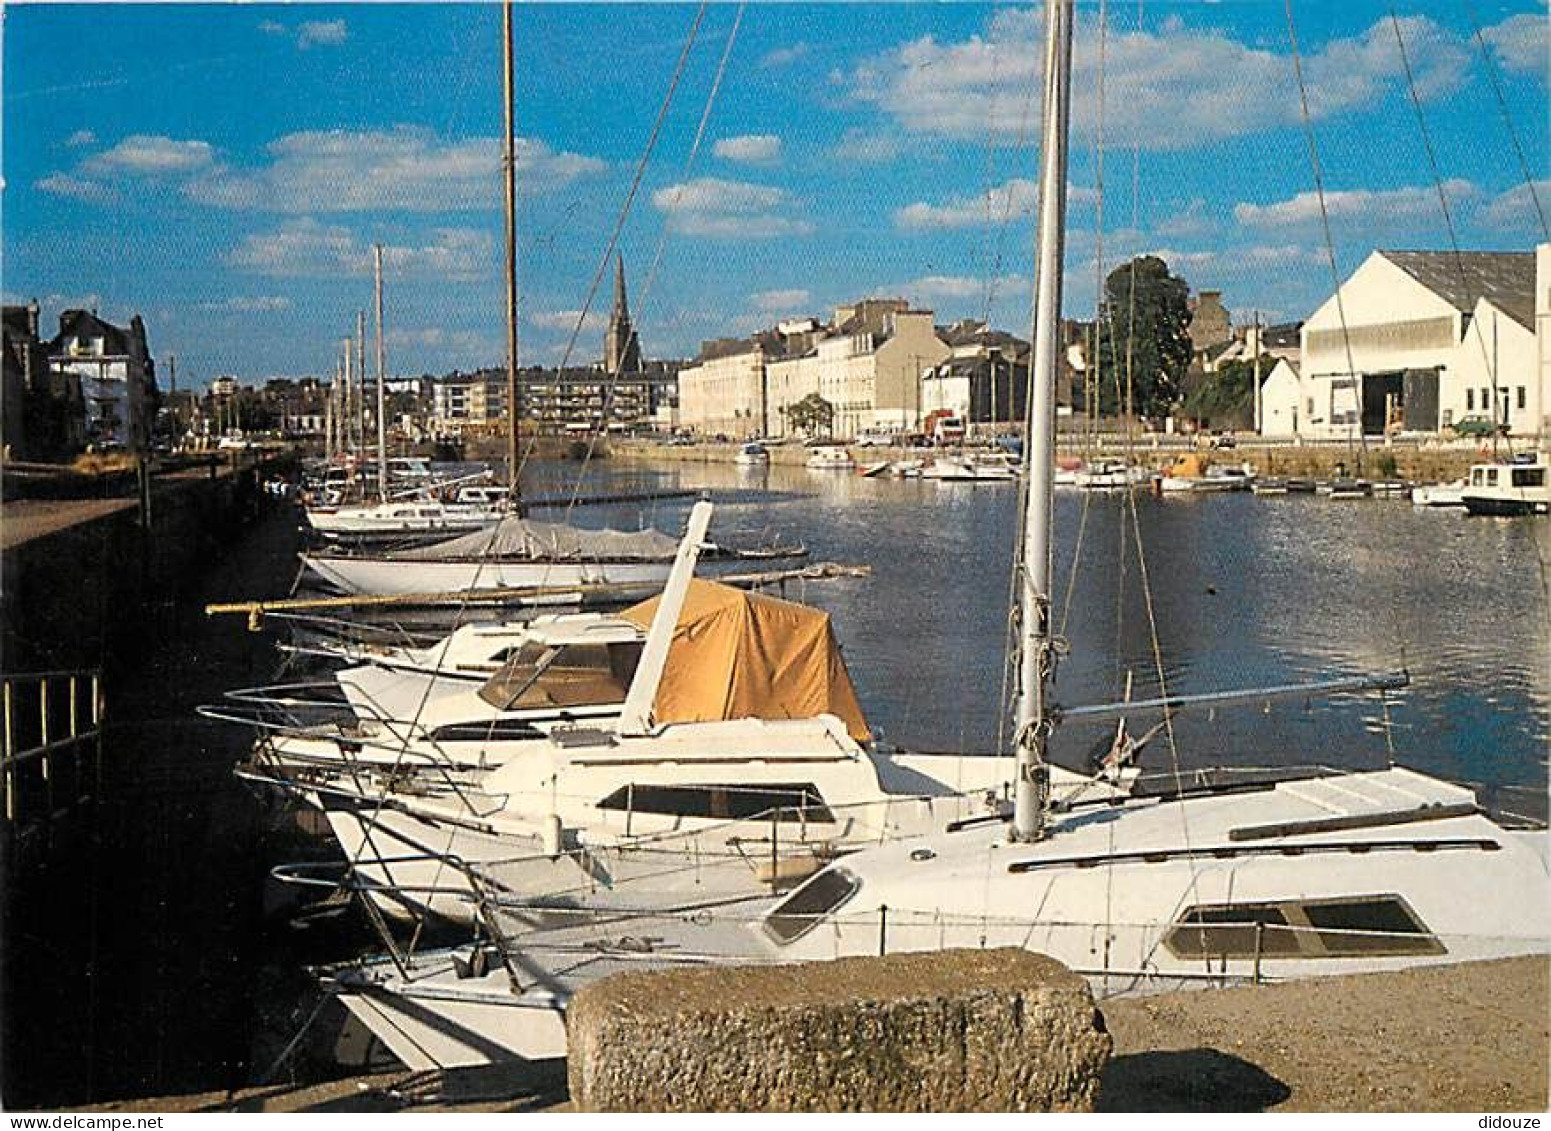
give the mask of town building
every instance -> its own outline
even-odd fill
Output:
[[[154,361],[150,355],[144,322],[137,313],[126,330],[107,322],[91,311],[69,309],[60,315],[60,332],[46,347],[50,374],[65,383],[80,381],[85,437],[86,443],[143,450],[148,444],[157,401]]]
[[[13,459],[60,460],[81,449],[85,442],[85,421],[80,378],[70,373],[53,374],[49,366],[46,345],[39,339],[40,311],[36,301],[25,305],[5,305],[3,312],[3,331],[0,336],[0,374],[3,378],[3,402],[0,407],[4,447]]]
[[[1296,435],[1315,438],[1443,432],[1469,419],[1495,421],[1520,436],[1547,432],[1551,397],[1544,366],[1546,325],[1540,315],[1551,279],[1546,253],[1529,252],[1375,251],[1302,326]]]
[[[1299,435],[1300,414],[1303,410],[1302,384],[1296,362],[1284,357],[1270,363],[1259,389],[1255,407],[1257,433],[1271,438],[1291,438]]]
[[[948,413],[972,426],[989,426],[993,431],[1004,425],[1021,423],[1026,416],[1031,350],[1029,343],[1005,332],[992,330],[982,321],[966,319],[939,329],[938,334],[952,349],[950,357],[923,376],[923,398],[927,415],[935,412]],[[1064,364],[1065,404],[1070,405],[1071,368]]]
[[[501,430],[506,412],[506,388],[507,376],[505,370],[485,369],[470,373],[456,372],[436,379],[432,384],[430,425],[433,432],[444,435],[483,434]]]

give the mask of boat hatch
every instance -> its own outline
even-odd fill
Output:
[[[632,784],[621,787],[597,803],[600,809],[724,820],[771,819],[781,822],[834,822],[834,816],[813,783],[771,784],[757,786],[711,783],[685,783],[672,785]]]
[[[861,887],[860,879],[844,868],[836,866],[820,873],[793,893],[766,916],[762,926],[767,935],[780,946],[790,944],[809,932],[823,920],[854,897]]]
[[[1324,899],[1192,906],[1180,916],[1165,938],[1165,945],[1176,958],[1244,959],[1257,957],[1304,959],[1445,954],[1446,949],[1401,897],[1393,893]]]

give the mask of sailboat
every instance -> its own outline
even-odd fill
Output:
[[[424,505],[428,522],[455,512],[467,515],[473,524],[472,532],[431,546],[385,552],[302,554],[305,568],[346,593],[372,596],[463,592],[467,590],[659,583],[666,581],[677,543],[670,536],[654,531],[627,532],[585,529],[565,524],[536,522],[524,517],[521,501],[520,410],[517,385],[516,158],[511,10],[503,6],[504,62],[504,134],[503,167],[507,349],[506,364],[507,459],[510,507],[485,503]],[[359,517],[362,522],[413,520],[414,506],[392,507],[385,499],[377,510]],[[380,292],[381,248],[377,252],[380,332]],[[382,389],[382,350],[379,342],[379,395]]]
[[[634,900],[618,890],[604,908],[556,897],[492,916],[492,942],[404,961],[401,955],[323,973],[347,1007],[413,1069],[564,1055],[564,1005],[579,987],[621,971],[732,963],[780,963],[963,946],[1023,946],[1048,954],[1089,977],[1102,994],[1377,970],[1551,952],[1551,859],[1545,830],[1510,829],[1484,813],[1470,791],[1407,769],[1347,772],[1242,789],[1211,788],[1053,805],[1046,744],[1061,715],[1050,702],[1050,562],[1054,469],[1054,384],[1065,213],[1065,169],[1073,7],[1071,0],[1047,0],[1038,288],[1027,485],[1018,576],[1020,620],[1016,779],[1013,814],[951,824],[934,834],[854,853],[825,867],[784,897],[663,898],[644,882]]]
[[[447,502],[431,494],[429,465],[409,465],[416,483],[413,489],[392,493],[394,462],[387,453],[386,361],[383,328],[383,269],[381,245],[374,247],[374,285],[376,316],[376,478],[378,499],[374,502],[311,506],[304,512],[309,526],[317,534],[329,540],[375,541],[449,536],[482,530],[498,522],[506,513],[506,502]],[[358,390],[364,383],[364,315],[361,324],[361,358]],[[349,388],[351,354],[347,344],[343,374]]]

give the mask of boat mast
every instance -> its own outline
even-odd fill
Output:
[[[381,502],[387,502],[389,496],[387,443],[386,436],[385,353],[383,322],[383,280],[382,275],[383,249],[380,243],[374,245],[374,270],[376,327],[375,342],[377,390],[376,398],[379,491]]]
[[[1017,763],[1013,839],[1033,841],[1043,836],[1044,810],[1049,791],[1049,770],[1044,757],[1051,723],[1046,695],[1051,663],[1050,608],[1055,459],[1055,383],[1059,344],[1066,193],[1066,166],[1073,9],[1073,0],[1047,0],[1044,114],[1031,383],[1027,420],[1027,476],[1019,583],[1020,683],[1016,707]]]
[[[520,503],[519,458],[519,407],[517,397],[517,355],[518,351],[516,259],[516,178],[514,104],[513,0],[505,0],[503,8],[504,82],[504,138],[503,169],[505,216],[505,251],[507,346],[506,400],[509,427],[507,452],[510,494],[514,505]]]

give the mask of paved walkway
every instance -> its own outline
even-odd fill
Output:
[[[104,516],[136,508],[137,500],[133,497],[112,499],[60,500],[49,499],[8,501],[0,506],[0,551],[10,550],[25,543]]]

